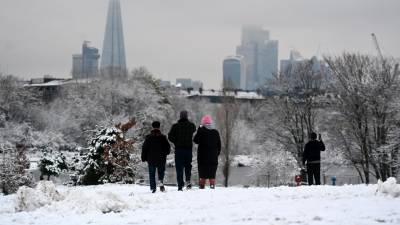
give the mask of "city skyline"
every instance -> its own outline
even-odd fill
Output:
[[[245,65],[246,81],[246,86],[245,84],[247,90],[254,90],[260,88],[268,79],[272,79],[278,72],[278,54],[279,44],[278,40],[271,40],[270,35],[270,31],[265,29],[261,26],[257,26],[253,25],[251,26],[247,25],[242,27],[242,37],[241,44],[236,47],[236,54],[243,56],[243,60]]]
[[[400,2],[388,0],[383,2],[373,1],[316,1],[264,1],[252,0],[245,3],[224,0],[216,2],[207,0],[201,3],[186,1],[172,0],[168,3],[160,1],[122,1],[122,11],[125,31],[127,55],[127,65],[129,69],[144,65],[159,78],[172,81],[179,77],[187,77],[196,80],[202,80],[207,88],[219,88],[222,81],[221,60],[228,55],[235,54],[234,48],[240,41],[241,26],[245,24],[261,24],[273,34],[273,39],[279,40],[279,59],[288,58],[290,49],[295,48],[308,58],[316,54],[338,54],[345,50],[376,54],[369,34],[375,32],[384,54],[399,57],[400,49],[398,42],[400,19],[398,11]],[[33,1],[21,0],[2,0],[2,7],[0,11],[0,26],[4,31],[0,38],[0,71],[17,75],[24,78],[39,77],[48,74],[58,77],[71,77],[71,55],[79,51],[82,40],[89,40],[96,46],[102,46],[108,1],[84,0],[57,1],[43,0]]]

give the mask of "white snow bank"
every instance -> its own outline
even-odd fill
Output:
[[[383,182],[380,180],[378,180],[378,187],[377,191],[384,194],[389,195],[396,198],[396,197],[400,197],[400,184],[397,184],[397,182],[395,178],[394,177],[390,177],[384,182]]]
[[[61,193],[57,191],[55,185],[50,181],[40,181],[35,189],[23,186],[19,189],[16,195],[15,210],[19,212],[24,211],[33,211],[45,206],[49,209],[53,211],[58,209],[67,210],[82,214],[91,211],[98,211],[103,213],[116,212],[120,212],[124,209],[128,208],[128,204],[121,199],[120,197],[109,191],[102,191],[82,192],[81,190],[73,189],[66,191],[68,192]]]
[[[122,212],[123,210],[128,208],[128,204],[117,195],[109,191],[101,191],[83,192],[80,190],[72,190],[65,193],[65,197],[64,201],[55,203],[54,206],[57,209],[68,210],[80,214],[84,214],[90,212],[97,212],[108,213],[112,212],[117,213]]]
[[[54,184],[50,181],[42,181],[37,184],[35,189],[28,187],[24,186],[20,188],[17,192],[16,196],[15,209],[17,211],[32,211],[44,206],[50,204],[55,201],[59,201],[63,198],[56,189]]]
[[[10,199],[15,199],[19,195],[0,196],[0,225],[20,225],[24,224],[37,225],[70,225],[85,224],[108,225],[129,225],[133,224],[152,225],[176,225],[180,224],[201,225],[217,224],[222,225],[259,225],[263,224],[286,225],[300,224],[305,225],[331,225],[335,224],[346,225],[375,225],[379,224],[392,225],[400,225],[400,201],[387,195],[375,194],[378,185],[317,186],[312,186],[264,188],[244,188],[234,187],[226,188],[218,187],[214,190],[206,189],[201,191],[195,187],[188,191],[178,192],[175,187],[167,187],[167,193],[156,192],[152,195],[148,186],[108,184],[107,185],[76,187],[57,186],[58,193],[63,197],[33,211],[25,212],[8,211],[9,205],[15,203]]]

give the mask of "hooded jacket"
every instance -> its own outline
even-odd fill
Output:
[[[170,145],[165,135],[163,135],[159,129],[153,129],[149,135],[147,135],[143,144],[142,149],[141,158],[143,162],[148,162],[148,164],[156,166],[165,166],[166,160],[167,155],[170,154]]]
[[[218,157],[221,151],[221,142],[219,132],[215,129],[210,129],[204,126],[203,126],[198,129],[198,130],[194,138],[194,142],[199,145],[198,146],[197,160],[199,165],[218,165]]]

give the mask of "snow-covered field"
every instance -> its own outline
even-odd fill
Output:
[[[135,185],[109,185],[78,187],[53,186],[52,183],[41,183],[38,188],[34,189],[25,188],[20,190],[18,194],[7,196],[0,196],[0,225],[22,224],[53,225],[79,225],[90,224],[109,225],[142,224],[155,225],[184,224],[192,225],[197,224],[217,225],[230,224],[245,225],[276,224],[315,224],[322,225],[326,224],[355,225],[382,224],[400,224],[400,198],[396,198],[389,194],[382,193],[384,186],[377,193],[378,185],[360,185],[335,187],[330,186],[259,188],[242,188],[238,187],[226,188],[218,187],[214,190],[207,189],[201,190],[195,188],[188,191],[178,192],[175,187],[167,187],[167,193],[158,192],[154,194],[150,193],[148,187]]]

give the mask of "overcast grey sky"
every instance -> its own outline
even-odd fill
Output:
[[[375,32],[384,54],[400,57],[400,0],[181,0],[121,0],[124,28],[127,63],[129,69],[144,65],[159,78],[173,81],[180,76],[203,80],[207,88],[219,88],[222,78],[222,61],[225,56],[234,54],[236,46],[240,43],[241,28],[242,24],[259,24],[270,30],[271,38],[279,40],[279,59],[287,58],[292,47],[309,57],[317,53],[319,45],[321,54],[337,54],[345,50],[376,54],[369,33]],[[69,77],[72,63],[72,54],[79,53],[83,40],[90,40],[95,47],[102,48],[108,2],[107,0],[0,0],[0,71],[14,74],[25,78],[40,77],[46,73],[59,77]]]

